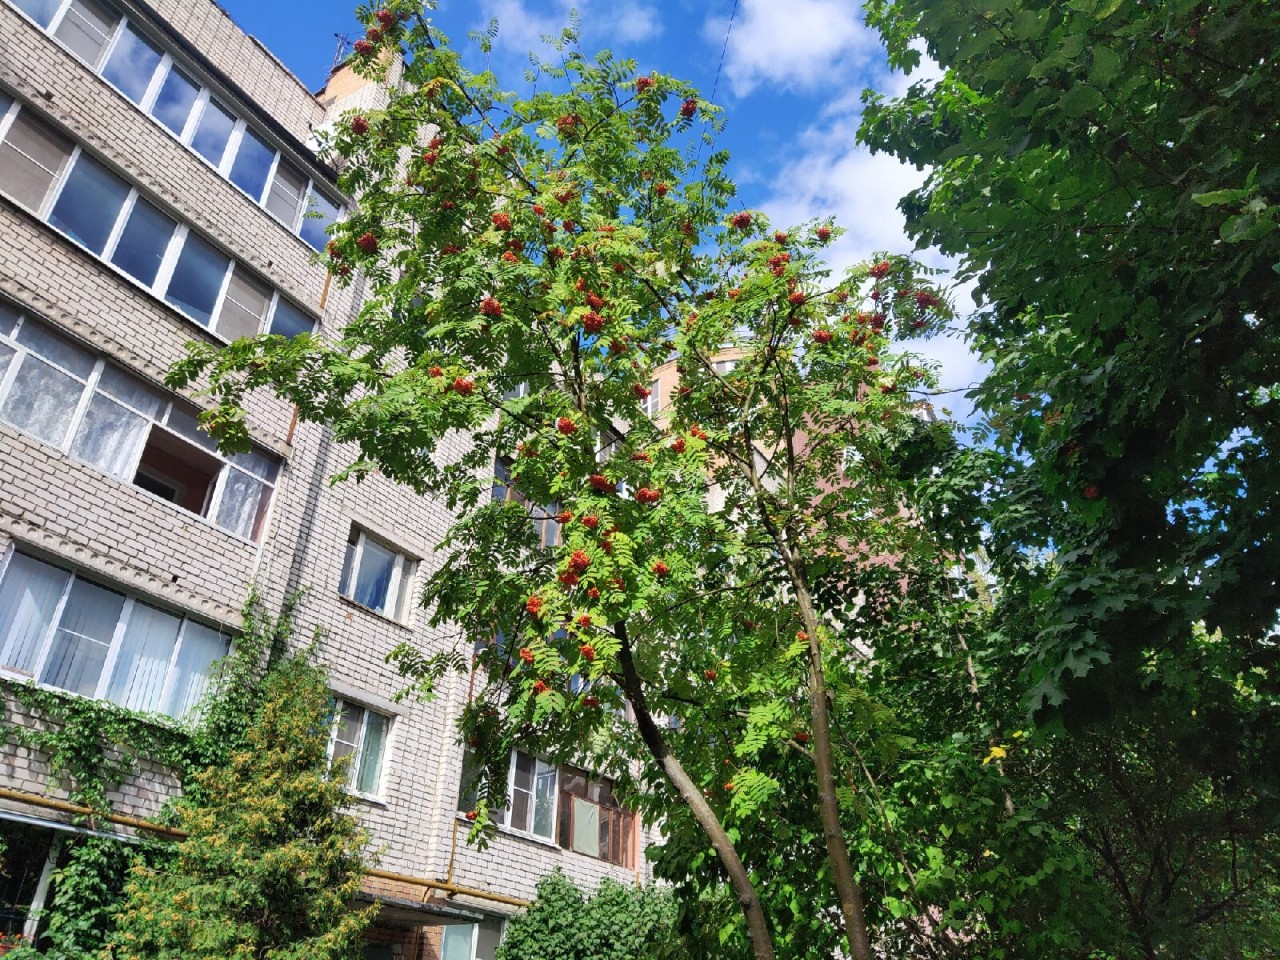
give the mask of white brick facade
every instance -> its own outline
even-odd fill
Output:
[[[452,521],[447,510],[379,477],[332,487],[327,478],[351,457],[323,428],[294,424],[292,408],[272,397],[256,396],[249,420],[255,441],[284,459],[261,541],[254,544],[0,421],[0,559],[20,551],[180,615],[233,631],[251,584],[256,584],[271,609],[297,588],[307,588],[297,614],[299,637],[323,628],[319,653],[341,698],[393,717],[378,799],[353,799],[353,807],[372,832],[381,870],[529,899],[539,878],[557,865],[588,887],[607,874],[635,880],[636,873],[507,830],[484,852],[469,847],[455,808],[463,753],[455,741],[454,719],[466,696],[466,680],[454,677],[433,704],[390,702],[401,681],[384,657],[405,639],[433,649],[464,640],[426,627],[424,611],[415,608],[404,624],[378,615],[339,595],[338,584],[353,523],[416,562],[415,592],[434,566],[434,550]],[[0,0],[0,91],[80,145],[83,150],[138,188],[140,196],[202,236],[334,331],[358,309],[359,287],[327,290],[325,271],[302,240],[13,6]],[[213,334],[0,192],[0,302],[55,329],[156,387],[191,339],[217,342]],[[314,95],[210,0],[150,0],[150,7],[117,0],[115,5],[301,168],[320,183],[330,177],[302,147],[310,133],[351,105],[376,106],[377,89],[365,86],[328,103]],[[401,946],[397,956],[430,958],[439,947],[440,913],[503,915],[513,907],[481,899],[433,895],[415,921],[405,902],[424,903],[425,889],[370,879],[368,893],[396,904],[397,932],[382,928],[372,940]],[[146,763],[115,794],[117,812],[152,817],[177,787],[171,775]],[[0,747],[0,786],[55,796],[45,759],[10,744]],[[0,809],[60,821],[55,813],[0,799]],[[8,722],[30,722],[11,697],[6,697]]]

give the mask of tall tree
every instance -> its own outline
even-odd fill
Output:
[[[1087,849],[1140,956],[1188,955],[1228,930],[1243,935],[1232,956],[1275,945],[1275,925],[1257,905],[1275,885],[1280,698],[1276,685],[1280,474],[1276,462],[1280,231],[1277,218],[1280,154],[1276,149],[1280,18],[1272,1],[966,0],[877,0],[867,6],[895,64],[910,68],[925,50],[945,71],[940,80],[917,83],[896,102],[869,95],[861,140],[931,170],[926,183],[901,203],[914,237],[958,256],[983,305],[970,334],[993,370],[977,390],[996,447],[1009,457],[989,518],[1007,652],[1020,658],[1020,687],[1047,732],[1057,729],[1049,767],[1059,819]]]
[[[831,701],[852,684],[869,649],[858,624],[872,582],[897,565],[926,569],[957,550],[903,509],[911,490],[893,461],[899,450],[948,428],[921,420],[916,390],[932,383],[929,370],[887,350],[889,336],[926,336],[947,312],[941,297],[905,258],[878,258],[833,281],[820,259],[836,229],[824,222],[776,232],[759,214],[729,207],[734,192],[712,140],[720,112],[684,83],[603,54],[585,58],[567,33],[527,97],[505,92],[491,73],[469,74],[443,36],[418,12],[396,5],[365,11],[370,33],[357,54],[357,69],[378,77],[389,46],[407,49],[405,73],[385,109],[344,117],[331,146],[344,160],[342,186],[362,199],[325,254],[340,283],[364,273],[371,296],[338,339],[261,337],[218,350],[195,347],[170,379],[184,386],[205,377],[218,404],[203,420],[228,445],[244,443],[244,393],[266,387],[296,403],[303,418],[326,423],[357,452],[345,478],[379,471],[460,511],[426,595],[436,621],[458,626],[466,640],[449,658],[399,650],[401,668],[427,686],[448,666],[469,669],[476,640],[488,682],[462,720],[465,739],[487,761],[476,831],[505,796],[506,756],[513,746],[567,759],[593,749],[628,782],[626,759],[644,762],[639,801],[687,812],[712,848],[741,908],[746,938],[756,958],[772,957],[779,915],[765,906],[768,870],[743,864],[735,842],[770,816],[782,779],[765,764],[775,746],[801,738],[832,902],[817,909],[859,960],[872,955],[868,909],[849,841],[867,822],[833,743]],[[661,368],[674,369],[672,396],[651,396]],[[616,730],[614,710],[626,708],[635,721]],[[938,582],[889,577],[904,590]]]

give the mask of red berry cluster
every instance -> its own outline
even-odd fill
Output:
[[[751,214],[745,211],[736,214],[731,218],[730,222],[733,227],[740,230],[747,230],[751,226],[752,220]]]
[[[637,78],[636,83],[637,92],[641,93],[656,86],[656,80],[651,76],[642,76]]]
[[[569,418],[565,417],[560,417],[556,422],[556,427],[559,433],[566,436],[574,434],[579,429],[577,424]]]
[[[480,314],[495,318],[500,318],[503,314],[503,310],[498,300],[491,296],[486,296],[482,301],[480,305]]]
[[[570,572],[579,575],[583,574],[591,565],[590,557],[583,550],[574,550],[570,557],[568,565]]]
[[[662,495],[660,490],[642,487],[636,491],[636,501],[643,504],[652,504],[656,503],[660,500]]]
[[[661,561],[656,561],[651,568],[654,574],[659,577],[665,577],[670,573],[670,569],[668,565]]]
[[[609,493],[614,492],[615,484],[606,477],[600,474],[590,475],[589,482],[592,488],[601,493]]]
[[[540,596],[534,595],[528,598],[525,605],[527,611],[531,616],[536,618],[540,616],[542,610],[544,605],[544,601]]]
[[[512,220],[509,214],[502,212],[497,212],[492,215],[492,223],[495,228],[502,231],[508,231],[512,229]]]

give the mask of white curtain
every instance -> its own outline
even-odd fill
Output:
[[[218,525],[246,539],[253,539],[260,506],[262,505],[264,484],[235,468],[228,468],[221,499],[215,520]]]
[[[390,718],[367,710],[365,721],[365,729],[361,747],[359,765],[355,781],[355,789],[360,792],[372,795],[377,793],[380,785],[382,764]]]
[[[10,390],[0,410],[0,418],[54,446],[62,446],[77,406],[85,385],[29,354],[23,357]]]
[[[75,580],[62,613],[40,681],[87,697],[95,694],[115,628],[120,618],[125,600],[123,596],[83,580]]]
[[[187,621],[174,669],[174,675],[164,712],[176,718],[183,718],[198,704],[209,683],[212,665],[218,660],[227,655],[229,648],[228,638],[214,629],[189,621]]]
[[[95,394],[77,431],[72,448],[72,453],[105,472],[121,480],[132,481],[142,449],[150,427],[149,421],[100,394]]]
[[[0,664],[16,671],[31,675],[34,671],[41,644],[51,625],[58,601],[69,579],[69,574],[35,559],[15,553],[10,560],[0,586]]]
[[[572,847],[574,851],[595,857],[600,857],[600,808],[595,804],[577,797],[573,797],[573,828]]]
[[[106,698],[128,709],[147,712],[159,711],[166,678],[181,624],[181,619],[149,606],[135,602],[129,617],[106,694]]]

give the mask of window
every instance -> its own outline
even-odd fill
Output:
[[[732,360],[721,360],[713,362],[713,368],[717,374],[724,376],[733,371],[736,367],[738,361]]]
[[[315,328],[313,319],[244,267],[143,198],[134,187],[38,120],[33,113],[10,104],[6,115],[4,98],[0,98],[0,189],[39,215],[51,203],[45,219],[51,226],[123,271],[192,319],[228,340],[268,331],[292,337]]]
[[[59,177],[72,153],[73,146],[71,142],[36,120],[30,113],[23,111],[16,116],[0,144],[0,188],[20,203],[34,211],[39,210],[53,183]]]
[[[334,719],[329,752],[333,760],[351,757],[348,772],[348,790],[368,796],[380,795],[383,763],[392,718],[338,698],[334,706]]]
[[[544,505],[532,503],[510,480],[510,461],[505,458],[498,458],[495,467],[495,479],[492,491],[493,501],[518,503],[528,514],[538,538],[540,547],[544,549],[552,548],[560,542],[561,525],[554,519],[560,508],[556,504]]]
[[[218,630],[153,607],[132,596],[112,590],[26,554],[11,552],[0,574],[0,669],[78,694],[109,700],[132,710],[165,713],[178,719],[187,715],[204,695],[214,663],[228,653],[229,639]]]
[[[348,538],[339,588],[342,595],[363,606],[391,619],[402,621],[406,618],[407,608],[406,600],[410,592],[415,564],[412,560],[371,538],[359,528],[353,527]]]
[[[150,115],[217,171],[317,251],[328,242],[327,227],[343,216],[343,206],[329,197],[316,182],[293,167],[260,132],[215,98],[175,62],[173,57],[109,5],[93,0],[8,0],[14,6],[52,34],[144,112]]]
[[[657,415],[661,406],[661,382],[656,380],[650,384],[650,394],[644,399],[643,406],[644,413],[649,417],[653,417]]]
[[[594,780],[584,771],[568,766],[556,767],[521,751],[512,751],[509,775],[507,805],[491,812],[492,819],[499,824],[554,842],[560,847],[626,867],[633,865],[634,814],[624,809],[613,793],[611,784],[607,779]],[[469,751],[464,756],[462,780],[457,809],[464,813],[474,808],[477,798],[475,786],[478,770]]]
[[[18,312],[0,304],[0,419],[124,482],[133,484],[186,510],[208,518],[218,526],[246,540],[260,540],[278,469],[277,459],[257,452],[221,457],[210,438],[198,428],[194,411]]]
[[[443,927],[440,960],[495,960],[502,935],[503,927],[501,920],[486,920],[476,924],[450,924]]]

